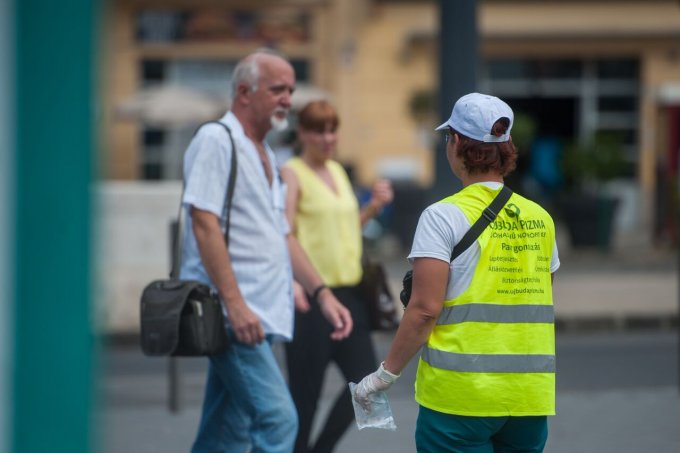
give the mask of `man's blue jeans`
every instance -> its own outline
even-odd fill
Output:
[[[298,427],[297,413],[286,384],[274,356],[269,338],[257,346],[249,346],[237,342],[234,336],[230,331],[231,342],[227,351],[219,355],[210,357],[210,362],[203,406],[202,416],[196,440],[192,449],[192,453],[243,453],[247,452],[258,453],[290,453],[293,449]]]

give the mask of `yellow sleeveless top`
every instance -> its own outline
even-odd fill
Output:
[[[361,231],[358,202],[346,173],[341,165],[331,160],[326,161],[326,166],[330,173],[337,189],[337,194],[298,156],[286,161],[285,167],[291,169],[298,178],[300,193],[295,221],[296,237],[326,285],[333,287],[338,286],[352,286],[358,284],[362,276],[361,257],[362,252]]]

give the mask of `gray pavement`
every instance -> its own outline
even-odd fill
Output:
[[[662,388],[631,391],[616,391],[591,394],[585,393],[559,394],[557,400],[559,415],[550,419],[550,433],[546,451],[556,453],[596,453],[617,452],[640,453],[674,453],[680,451],[680,434],[677,429],[680,418],[680,404],[677,388]],[[104,433],[104,444],[100,451],[107,453],[177,453],[189,451],[200,415],[199,406],[192,406],[175,415],[169,414],[162,406],[140,408],[128,407],[106,412],[99,416]],[[351,428],[336,449],[336,453],[390,452],[395,453],[415,452],[413,437],[417,409],[411,398],[390,396],[390,400],[398,427],[396,432]]]
[[[678,346],[676,333],[666,331],[634,333],[570,333],[558,335],[558,379],[557,416],[550,418],[550,435],[546,451],[560,453],[587,452],[680,452],[680,431],[676,428],[680,415],[680,399],[677,368]],[[98,414],[103,433],[101,453],[120,453],[185,452],[189,450],[199,418],[206,362],[201,359],[182,359],[181,410],[173,415],[166,408],[167,381],[163,371],[168,360],[143,358],[137,349],[117,350],[117,369],[102,381],[105,405]],[[415,451],[413,436],[417,414],[412,387],[416,366],[413,361],[388,394],[397,426],[396,432],[367,429],[360,431],[353,425],[336,449],[336,453],[353,453],[379,451],[400,453]],[[327,374],[319,409],[321,416],[327,412],[334,396],[343,384],[340,374],[331,366]],[[379,355],[385,355],[391,338],[390,334],[376,334],[374,338]]]
[[[678,277],[677,255],[672,251],[628,250],[624,253],[573,252],[568,250],[562,253],[563,265],[556,278],[554,287],[558,332],[576,338],[596,332],[617,335],[621,332],[661,332],[665,348],[653,365],[639,361],[626,364],[612,376],[607,376],[607,370],[599,370],[592,376],[582,378],[594,384],[574,388],[561,388],[558,368],[558,415],[550,420],[550,436],[546,452],[680,452],[680,402],[677,373]],[[105,367],[100,383],[103,403],[95,415],[100,427],[101,453],[118,453],[185,452],[189,450],[199,418],[206,361],[199,359],[181,359],[181,412],[172,415],[166,408],[167,381],[164,372],[166,359],[139,358],[138,350],[132,349],[129,363],[119,361],[114,369]],[[384,452],[415,452],[413,437],[417,408],[412,389],[415,364],[414,360],[389,394],[398,429],[394,432],[366,429],[359,432],[354,425],[337,448],[337,453]],[[328,373],[319,410],[324,414],[342,381],[336,370],[332,367]],[[385,261],[393,290],[398,290],[401,276],[408,266],[401,254]],[[588,342],[572,349],[572,355],[584,358],[583,365],[596,367],[600,360],[588,355],[594,353]],[[643,375],[646,369],[655,366],[659,369],[640,378],[633,376],[626,387],[614,384],[622,374],[633,375],[636,369]],[[391,338],[390,334],[375,334],[378,355],[385,356]],[[610,343],[620,345],[625,354],[628,349],[627,337],[614,337]],[[564,373],[569,379],[578,379],[579,369]],[[647,355],[651,355],[659,348],[653,347]]]

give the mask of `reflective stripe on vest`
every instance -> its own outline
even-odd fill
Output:
[[[514,305],[492,304],[464,304],[444,307],[439,316],[437,321],[437,325],[447,325],[468,322],[511,323],[554,323],[554,309],[552,305]]]
[[[466,354],[447,352],[425,347],[422,352],[421,359],[434,367],[451,371],[487,373],[555,373],[555,356],[539,354],[518,355],[504,354]]]

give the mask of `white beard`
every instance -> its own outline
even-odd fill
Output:
[[[289,122],[287,117],[279,118],[276,113],[281,113],[281,111],[275,111],[270,118],[270,122],[272,127],[275,131],[279,132],[283,131],[288,128]],[[288,112],[283,112],[286,113]]]

